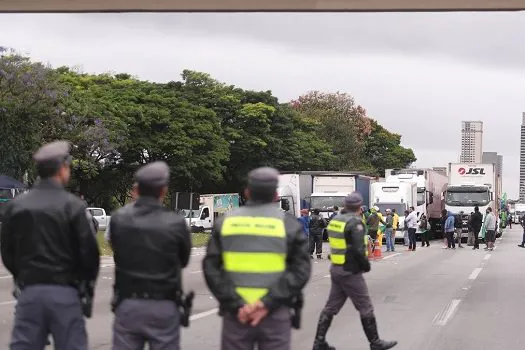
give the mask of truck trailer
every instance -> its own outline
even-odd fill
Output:
[[[415,183],[417,187],[417,202],[415,208],[419,219],[424,213],[430,223],[432,235],[442,234],[441,219],[441,213],[445,206],[444,198],[442,194],[446,189],[448,178],[441,173],[431,169],[385,169],[385,177],[387,182],[395,182],[400,183],[404,182]]]
[[[328,173],[313,175],[313,184],[310,205],[311,208],[320,210],[321,216],[327,219],[332,214],[334,206],[341,208],[343,207],[344,198],[351,193],[355,191],[359,192],[363,198],[363,202],[366,206],[369,202],[370,194],[370,183],[373,178],[368,176],[351,173]]]

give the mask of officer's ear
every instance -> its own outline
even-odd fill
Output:
[[[168,186],[163,186],[160,193],[160,200],[163,201],[164,201],[165,198],[168,192]]]
[[[132,198],[133,201],[137,200],[139,196],[138,185],[139,184],[135,183],[134,184],[132,188],[131,194]]]

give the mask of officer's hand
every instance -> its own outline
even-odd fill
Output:
[[[269,311],[261,301],[256,301],[253,305],[254,310],[251,315],[251,320],[250,325],[254,327],[258,325],[261,321],[262,319],[268,315]]]
[[[253,312],[253,307],[250,305],[244,305],[243,307],[239,308],[238,313],[238,320],[243,324],[247,323],[249,321],[251,313]]]

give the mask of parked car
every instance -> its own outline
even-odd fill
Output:
[[[108,216],[103,208],[88,207],[87,209],[91,214],[98,224],[97,231],[99,230],[101,231],[105,231],[109,225],[110,216]]]

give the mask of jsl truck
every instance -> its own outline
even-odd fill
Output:
[[[225,213],[233,209],[239,207],[239,196],[236,192],[231,194],[208,194],[200,195],[200,205],[198,210],[184,210],[187,224],[191,228],[191,232],[195,232],[211,230],[214,224],[216,217]]]
[[[380,212],[384,214],[387,209],[393,210],[394,208],[399,216],[399,226],[396,232],[396,239],[403,239],[404,219],[404,212],[412,206],[416,207],[417,201],[417,185],[413,182],[376,182],[371,184],[370,189],[370,207],[378,206]]]
[[[328,173],[320,175],[313,175],[313,186],[310,203],[311,209],[319,209],[323,218],[328,218],[333,211],[334,206],[342,208],[345,197],[355,191],[359,192],[363,197],[363,203],[367,204],[369,201],[371,177],[349,173]]]
[[[453,214],[457,214],[463,211],[463,231],[467,233],[468,229],[467,224],[470,214],[474,211],[474,207],[477,206],[483,215],[488,207],[492,208],[498,218],[497,205],[494,204],[499,202],[501,188],[499,190],[496,185],[495,164],[489,164],[449,163],[449,178],[448,185],[444,193],[445,205],[445,209]]]
[[[523,203],[516,203],[514,207],[515,213],[514,211],[513,218],[514,223],[519,224],[521,219],[525,213],[525,204]]]
[[[411,183],[415,183],[417,187],[417,202],[414,207],[419,219],[425,213],[431,226],[432,233],[442,233],[441,223],[441,213],[445,206],[442,194],[446,189],[448,178],[444,175],[431,169],[385,169],[385,177],[387,182],[401,183],[406,182]]]

